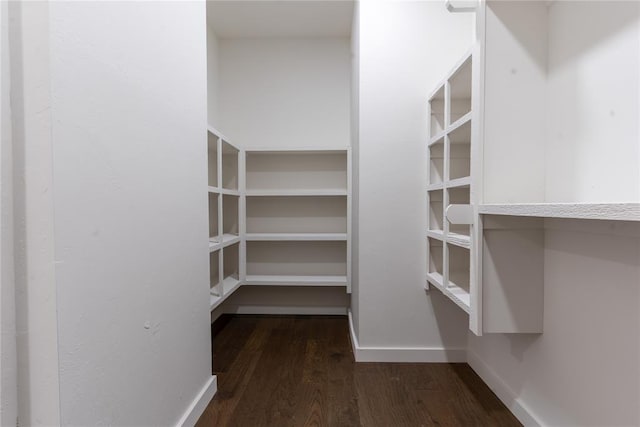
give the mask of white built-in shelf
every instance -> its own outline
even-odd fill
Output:
[[[228,233],[226,233],[221,236],[221,241],[222,239],[221,245],[222,247],[226,247],[240,242],[241,238],[237,235]]]
[[[240,280],[238,278],[231,276],[229,276],[224,278],[222,283],[225,295],[229,295],[238,288],[241,284]]]
[[[246,233],[246,241],[347,241],[347,233]]]
[[[429,283],[433,285],[437,288],[444,292],[445,287],[444,286],[444,279],[441,273],[437,272],[431,272],[427,273],[427,279]]]
[[[444,233],[442,230],[427,230],[427,237],[429,238],[433,238],[438,240],[443,241],[445,240]]]
[[[447,133],[451,133],[455,131],[468,123],[470,123],[472,119],[472,112],[470,111],[449,126],[447,130]]]
[[[428,184],[427,187],[427,191],[431,191],[440,190],[444,189],[444,183],[442,182],[438,182],[440,183]]]
[[[585,219],[606,220],[636,221],[640,221],[640,203],[612,203],[608,204],[600,203],[525,203],[521,204],[487,204],[479,205],[479,214],[537,217],[550,218]]]
[[[210,281],[210,309],[214,310],[241,285],[240,278],[239,244],[241,240],[239,233],[240,217],[239,213],[240,185],[239,168],[241,151],[227,141],[224,136],[213,127],[208,127],[208,191],[209,213],[209,259]]]
[[[470,236],[449,232],[446,237],[446,241],[451,244],[467,249],[470,249],[471,245],[471,240]]]
[[[228,189],[222,188],[224,189],[219,189],[219,193],[223,194],[224,195],[239,196],[240,194],[239,190]]]
[[[445,185],[447,189],[448,188],[455,188],[470,187],[471,183],[471,176],[467,176],[447,181]]]
[[[212,311],[225,301],[235,290],[243,284],[243,283],[233,277],[229,277],[223,281],[222,286],[224,290],[222,295],[210,293],[210,311]]]
[[[449,286],[445,290],[445,295],[449,297],[452,301],[467,313],[471,312],[470,311],[470,293],[463,289],[450,282]]]
[[[428,168],[429,181],[427,187],[428,212],[427,251],[428,266],[427,283],[439,290],[459,307],[467,313],[471,312],[471,288],[470,265],[472,254],[472,241],[470,224],[453,224],[447,219],[446,212],[449,205],[471,205],[471,144],[473,117],[472,107],[472,54],[469,53],[463,57],[452,71],[437,87],[429,101],[429,107],[431,119],[430,139],[427,150],[429,155]]]
[[[348,193],[346,189],[272,189],[267,189],[263,190],[248,190],[245,192],[246,196],[268,197],[289,196],[347,196]]]
[[[266,275],[247,275],[245,283],[247,285],[263,285],[300,286],[310,285],[315,286],[347,286],[347,276],[324,276],[320,275],[312,276]]]

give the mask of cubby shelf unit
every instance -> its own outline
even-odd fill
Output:
[[[475,251],[472,234],[473,226],[470,222],[466,224],[455,224],[447,219],[447,209],[451,204],[470,206],[472,202],[471,198],[472,182],[471,160],[472,154],[472,127],[474,116],[472,109],[472,76],[473,52],[468,52],[440,84],[429,98],[430,138],[427,144],[428,162],[427,202],[428,206],[428,228],[426,232],[428,265],[426,285],[427,289],[432,285],[469,314],[475,298],[472,294],[475,289],[476,282],[471,272],[471,264]]]
[[[209,216],[209,249],[210,279],[210,309],[214,310],[242,284],[240,270],[241,264],[240,205],[240,187],[241,177],[239,173],[239,162],[243,152],[233,145],[216,129],[209,127],[207,132],[208,146],[208,184]]]
[[[350,274],[351,182],[350,152],[349,148],[325,149],[260,149],[245,149],[246,188],[245,192],[246,258],[246,284],[257,286],[335,286],[344,287],[350,293]]]

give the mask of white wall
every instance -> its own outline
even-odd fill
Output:
[[[545,236],[544,334],[514,335],[493,334],[480,337],[469,334],[469,363],[515,412],[521,414],[523,408],[541,425],[566,426],[625,426],[640,425],[640,309],[640,224],[597,221],[547,220]]]
[[[210,26],[207,26],[207,96],[208,124],[215,127],[219,127],[219,110],[218,106],[219,90],[219,43],[218,38],[213,30]]]
[[[61,424],[66,425],[174,425],[212,377],[209,321],[206,180],[206,35],[204,2],[51,2],[50,7],[51,96],[53,167],[53,185],[39,190],[53,195],[55,227],[55,285],[57,289]]]
[[[349,38],[309,38],[267,39],[219,39],[219,46],[219,98],[221,129],[229,139],[245,148],[264,147],[282,148],[289,147],[348,147],[350,140],[350,79],[351,67]]]
[[[464,348],[469,318],[436,290],[425,294],[426,264],[426,239],[422,230],[426,230],[426,188],[427,96],[439,81],[471,46],[473,34],[473,14],[449,14],[441,1],[360,2],[359,149],[359,289],[358,338],[362,347],[412,347],[425,349]]]
[[[546,180],[546,202],[640,202],[640,1],[556,1],[548,9],[549,20],[547,109]]]
[[[18,367],[18,404],[20,425],[60,425],[60,416],[57,312],[54,264],[54,217],[53,213],[52,152],[51,81],[49,61],[49,2],[10,2],[9,9],[11,16],[11,93],[13,138],[15,241],[16,320]]]
[[[17,400],[17,362],[16,339],[15,298],[13,208],[13,166],[11,113],[10,104],[10,66],[9,43],[9,14],[8,2],[1,2],[0,7],[0,243],[0,399],[0,425],[10,425],[16,423],[18,407]]]
[[[351,39],[351,112],[350,117],[352,156],[352,226],[351,230],[352,236],[351,255],[352,271],[351,286],[351,307],[353,327],[357,337],[359,328],[359,298],[360,294],[359,269],[359,178],[360,171],[359,166],[359,79],[360,70],[359,68],[360,54],[359,50],[360,38],[359,9],[359,2],[355,2],[353,15]]]

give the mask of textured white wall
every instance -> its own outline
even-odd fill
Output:
[[[640,224],[597,221],[546,220],[545,257],[544,333],[528,335],[489,334],[482,337],[469,336],[470,363],[498,392],[511,405],[524,407],[541,425],[568,426],[640,426],[640,310]]]
[[[358,335],[360,346],[436,348],[463,348],[466,344],[467,316],[437,291],[426,294],[424,290],[426,271],[426,188],[427,96],[441,79],[471,46],[473,33],[473,14],[449,14],[443,2],[377,1],[360,3],[359,146],[359,291]]]
[[[288,39],[220,39],[219,44],[219,106],[222,132],[234,142],[244,147],[348,147],[350,140],[350,81],[351,67],[349,38],[292,38]]]
[[[15,241],[16,322],[18,365],[18,411],[21,425],[60,425],[60,417],[57,313],[54,262],[54,223],[53,206],[51,112],[51,80],[49,62],[49,2],[8,2],[11,19],[11,90],[13,141]]]
[[[18,407],[17,400],[17,369],[14,266],[13,169],[12,134],[10,101],[9,13],[8,2],[0,2],[0,210],[0,328],[0,425],[10,425],[16,423]]]
[[[58,320],[61,424],[66,425],[174,425],[211,377],[211,355],[209,322],[206,179],[206,47],[205,2],[50,2],[50,30],[53,161],[53,187],[46,190],[54,196],[55,240],[55,271]]]
[[[219,127],[219,109],[218,105],[219,97],[219,40],[213,29],[207,26],[207,98],[208,124],[215,127]]]

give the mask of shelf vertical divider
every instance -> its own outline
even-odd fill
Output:
[[[481,336],[483,332],[483,287],[482,270],[483,240],[483,220],[478,211],[478,207],[483,201],[483,154],[482,147],[484,135],[484,120],[483,116],[484,106],[484,57],[480,43],[476,43],[472,50],[472,73],[471,136],[470,145],[470,202],[472,206],[474,222],[471,226],[470,271],[470,297],[469,326],[471,331],[477,336]],[[480,6],[477,10],[476,22],[477,40],[484,40],[484,30],[485,8]]]
[[[238,221],[240,242],[239,247],[239,253],[238,257],[239,261],[239,279],[242,285],[246,280],[246,198],[246,151],[243,149],[239,149],[238,156],[238,188],[240,196],[239,198]]]
[[[346,201],[347,203],[347,211],[346,215],[347,219],[347,239],[346,244],[347,272],[347,285],[346,290],[349,295],[352,291],[352,255],[351,251],[352,245],[352,175],[352,151],[351,147],[347,147],[347,197]]]

